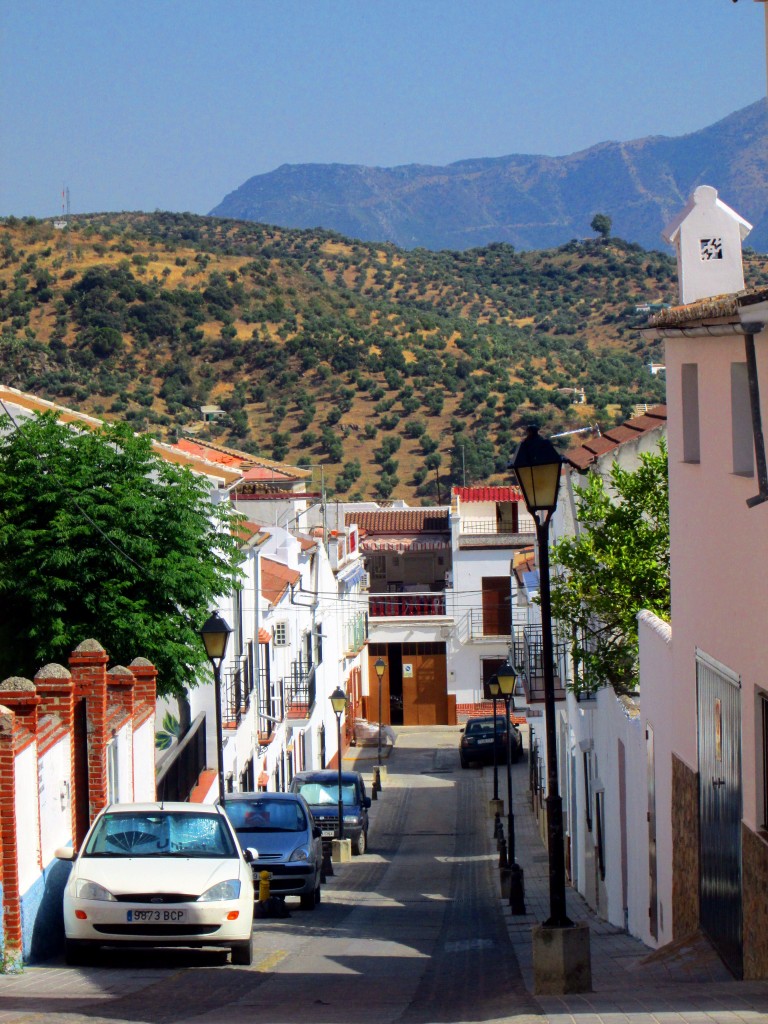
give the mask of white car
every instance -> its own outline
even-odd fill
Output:
[[[251,965],[254,894],[251,863],[258,855],[254,849],[243,852],[227,816],[215,805],[167,803],[112,804],[98,814],[79,852],[65,847],[55,851],[60,859],[74,861],[63,899],[66,963],[82,963],[88,948],[104,945],[184,946],[189,947],[222,946],[230,948],[232,964]]]

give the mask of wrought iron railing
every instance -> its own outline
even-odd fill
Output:
[[[376,594],[369,594],[369,612],[372,617],[435,616],[445,616],[445,593],[423,592],[425,593],[398,593],[382,595]]]
[[[195,718],[186,734],[161,763],[156,774],[156,792],[158,800],[175,801],[188,801],[193,790],[202,772],[206,767],[205,713],[201,713]]]
[[[499,521],[494,518],[469,520],[462,518],[460,529],[460,535],[489,535],[530,534],[535,533],[535,523],[532,517],[523,515],[519,517],[518,521]]]
[[[294,716],[309,717],[315,702],[315,673],[313,669],[309,668],[303,659],[299,658],[291,663],[290,673],[284,680],[285,706],[286,713],[289,717]]]
[[[545,694],[542,626],[538,624],[529,624],[515,631],[513,644],[516,666],[521,672],[528,703],[544,702]],[[565,689],[567,669],[567,655],[568,645],[556,632],[553,636],[553,661],[554,693],[556,701],[565,699]]]
[[[226,667],[222,674],[222,717],[224,725],[239,724],[243,715],[249,708],[254,686],[254,674],[250,652],[252,645],[248,644],[245,652],[237,657],[233,665]]]

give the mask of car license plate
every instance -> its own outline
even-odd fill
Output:
[[[490,738],[486,739],[482,739],[478,740],[478,744],[480,745],[485,744],[489,744],[493,742],[494,741]]]
[[[322,837],[334,837],[336,834],[336,829],[322,829]]]
[[[177,909],[167,909],[137,910],[127,910],[127,922],[132,923],[171,923],[182,922],[185,917],[185,911]]]

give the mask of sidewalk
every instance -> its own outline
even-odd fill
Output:
[[[581,995],[536,997],[550,1024],[628,1024],[674,1024],[728,1024],[739,1021],[768,1022],[768,982],[736,982],[703,936],[656,952],[623,931],[599,919],[574,889],[566,888],[567,913],[574,922],[586,922],[590,925],[593,992]],[[526,916],[512,916],[505,901],[503,908],[509,933],[528,991],[533,991],[531,926],[549,917],[549,887],[548,858],[531,805],[526,760],[513,768],[513,795],[517,861],[524,870]],[[505,768],[500,775],[500,796],[506,797]],[[492,771],[487,771],[489,800],[492,795]],[[489,834],[492,838],[492,824],[489,818]]]

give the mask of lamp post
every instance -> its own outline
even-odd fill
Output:
[[[223,767],[223,741],[221,695],[221,679],[220,675],[221,665],[225,655],[229,636],[232,632],[231,628],[216,610],[207,620],[202,627],[200,633],[208,658],[211,663],[214,675],[215,691],[216,738],[217,750],[217,764],[219,799],[223,804],[225,800],[225,789]]]
[[[545,709],[545,727],[548,783],[546,802],[547,811],[550,908],[550,916],[544,927],[571,927],[573,923],[566,914],[564,838],[562,807],[558,780],[554,685],[554,670],[549,559],[549,524],[557,503],[563,459],[552,443],[539,435],[537,427],[532,426],[519,446],[511,465],[516,475],[528,510],[535,520],[539,557]]]
[[[382,687],[383,676],[386,668],[386,664],[382,658],[378,658],[374,664],[374,668],[378,679],[378,740],[377,763],[380,771],[377,774],[380,785],[382,758]]]
[[[493,797],[494,801],[498,801],[498,767],[497,746],[496,742],[497,734],[497,701],[500,691],[499,680],[495,673],[488,681],[488,689],[491,695],[493,703],[493,732],[494,736],[493,759]]]
[[[512,791],[511,764],[510,708],[517,679],[517,672],[508,660],[496,673],[499,688],[504,701],[506,718],[506,759],[508,816],[508,855],[510,870],[510,883],[509,904],[512,914],[525,914],[523,873],[516,861],[515,832]]]
[[[343,689],[338,685],[330,696],[330,700],[336,717],[337,727],[338,759],[338,833],[337,837],[339,840],[343,839],[343,806],[342,783],[342,758],[341,735],[341,717],[344,712],[346,705],[346,695]]]

